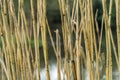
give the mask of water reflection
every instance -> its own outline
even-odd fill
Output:
[[[50,65],[49,69],[50,67],[50,76],[51,80],[57,80],[57,69],[56,64],[51,64],[53,65]],[[45,69],[44,67],[41,71],[40,76],[41,74],[41,80],[46,80],[46,76]]]
[[[53,80],[57,80],[57,65],[54,63],[49,66],[50,70],[50,79]],[[42,68],[40,73],[41,77],[41,80],[46,80],[46,73],[45,68]],[[118,74],[118,70],[114,70],[113,73],[113,80],[119,80]],[[89,80],[88,74],[87,70],[84,69],[84,74],[85,72],[84,76],[85,80]],[[66,75],[62,72],[64,71],[61,71],[61,80],[68,80],[66,79],[62,78]],[[105,76],[100,80],[107,80],[105,79],[106,77]],[[72,78],[71,80],[73,80]],[[64,75],[64,76],[63,77],[63,75]]]

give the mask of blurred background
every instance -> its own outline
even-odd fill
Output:
[[[60,27],[59,25],[61,24],[61,20],[59,8],[58,0],[46,0],[47,4],[47,15],[46,13],[49,22],[50,28],[53,30]],[[97,21],[98,19],[99,28],[101,26],[102,14],[103,13],[102,10],[102,5],[101,0],[93,0],[93,13],[95,14],[98,9],[98,16]],[[114,32],[116,30],[116,26],[115,21],[116,23],[116,19],[115,16],[116,18],[115,7],[115,1],[113,0],[112,12],[113,13],[109,15],[112,15],[112,20],[111,18],[112,22],[111,20],[112,24],[111,22],[112,31]],[[30,4],[29,0],[24,0],[24,5],[25,3],[24,7],[27,18],[29,21],[30,13]],[[36,3],[37,5],[37,0],[32,1],[34,2],[34,7],[36,13],[37,11],[37,7]],[[19,10],[17,10],[18,4],[18,0],[14,0],[15,3],[13,4],[15,4],[16,12]],[[69,0],[70,5],[70,9],[72,12],[72,8],[73,0]],[[109,8],[109,4],[110,0],[106,0],[107,2],[106,1],[107,5],[107,8],[108,8]],[[37,14],[34,15],[37,17]],[[109,9],[106,9],[108,10],[109,10]]]

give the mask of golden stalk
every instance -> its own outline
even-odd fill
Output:
[[[120,46],[119,48],[120,42],[120,36],[119,38],[120,34],[120,25],[119,20],[120,22],[120,15],[119,17],[120,13],[120,1],[118,0],[115,1],[116,5],[116,20],[117,32],[117,38],[118,50],[118,56],[119,62],[118,64],[119,76],[120,79],[120,53],[119,55],[120,51]]]

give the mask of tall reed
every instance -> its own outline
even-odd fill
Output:
[[[119,40],[120,32],[120,25],[119,21],[120,19],[119,15],[120,13],[119,8],[120,10],[119,5],[120,7],[120,1],[118,0],[115,1],[116,5],[116,19],[117,31],[117,37],[118,49],[118,57],[119,61],[118,65],[119,73],[119,79],[120,77],[120,53],[119,55],[120,51],[120,46],[119,48],[120,42],[120,38]]]
[[[28,20],[27,15],[24,8],[25,6],[25,0],[18,0],[18,5],[16,10],[14,2],[14,0],[0,0],[0,38],[2,43],[0,47],[0,71],[2,71],[1,76],[2,76],[2,80],[8,79],[9,80],[40,80],[41,78],[40,74],[41,68],[41,63],[40,58],[43,53],[44,57],[46,73],[46,79],[49,80],[54,76],[50,76],[49,61],[49,56],[47,56],[51,53],[48,51],[48,38],[50,38],[52,46],[53,49],[56,56],[57,68],[57,79],[60,80],[64,79],[67,80],[85,80],[86,75],[84,69],[87,72],[89,80],[100,80],[105,78],[106,76],[106,80],[112,80],[113,78],[113,59],[112,55],[114,54],[118,69],[119,75],[119,79],[120,77],[120,37],[119,39],[120,33],[120,29],[119,16],[120,12],[119,9],[120,5],[120,1],[119,0],[115,0],[116,10],[116,20],[117,46],[114,42],[114,39],[111,28],[112,12],[113,0],[110,0],[109,7],[109,9],[107,9],[107,0],[101,0],[102,7],[103,12],[102,17],[101,29],[98,28],[101,26],[99,26],[97,21],[98,15],[99,10],[97,10],[95,15],[94,16],[93,9],[93,0],[73,0],[72,7],[70,4],[70,0],[58,0],[61,19],[60,27],[53,32],[57,35],[55,36],[52,35],[52,31],[50,29],[49,22],[47,18],[47,10],[46,8],[47,4],[47,0],[36,0],[37,4],[36,5],[34,0],[27,0],[31,3],[29,3],[28,2],[30,11],[29,18]],[[34,40],[34,48],[32,48],[31,41]],[[38,44],[40,39],[42,40],[42,44]],[[41,51],[40,50],[40,46],[42,45],[43,52]],[[106,47],[106,52],[101,49]],[[62,30],[62,35],[60,34],[60,30]],[[104,47],[101,45],[105,43],[106,43]],[[65,56],[63,59],[62,54]],[[53,41],[55,37],[56,41]],[[105,38],[105,42],[103,41]],[[36,9],[37,11],[34,10]],[[60,51],[63,50],[65,51]]]

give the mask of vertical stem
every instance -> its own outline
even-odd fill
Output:
[[[46,0],[40,1],[44,4],[42,4],[42,12],[43,10],[42,15],[41,19],[42,17],[42,23],[41,21],[42,25],[41,23],[41,29],[42,41],[43,47],[44,57],[46,70],[46,74],[47,80],[50,80],[49,68],[48,63],[48,52],[47,39],[47,33],[46,20]]]
[[[119,79],[120,77],[120,21],[119,23],[120,19],[120,0],[115,0],[116,2],[116,19],[117,31],[117,38],[118,50],[119,63],[119,68],[118,66],[119,72]]]

